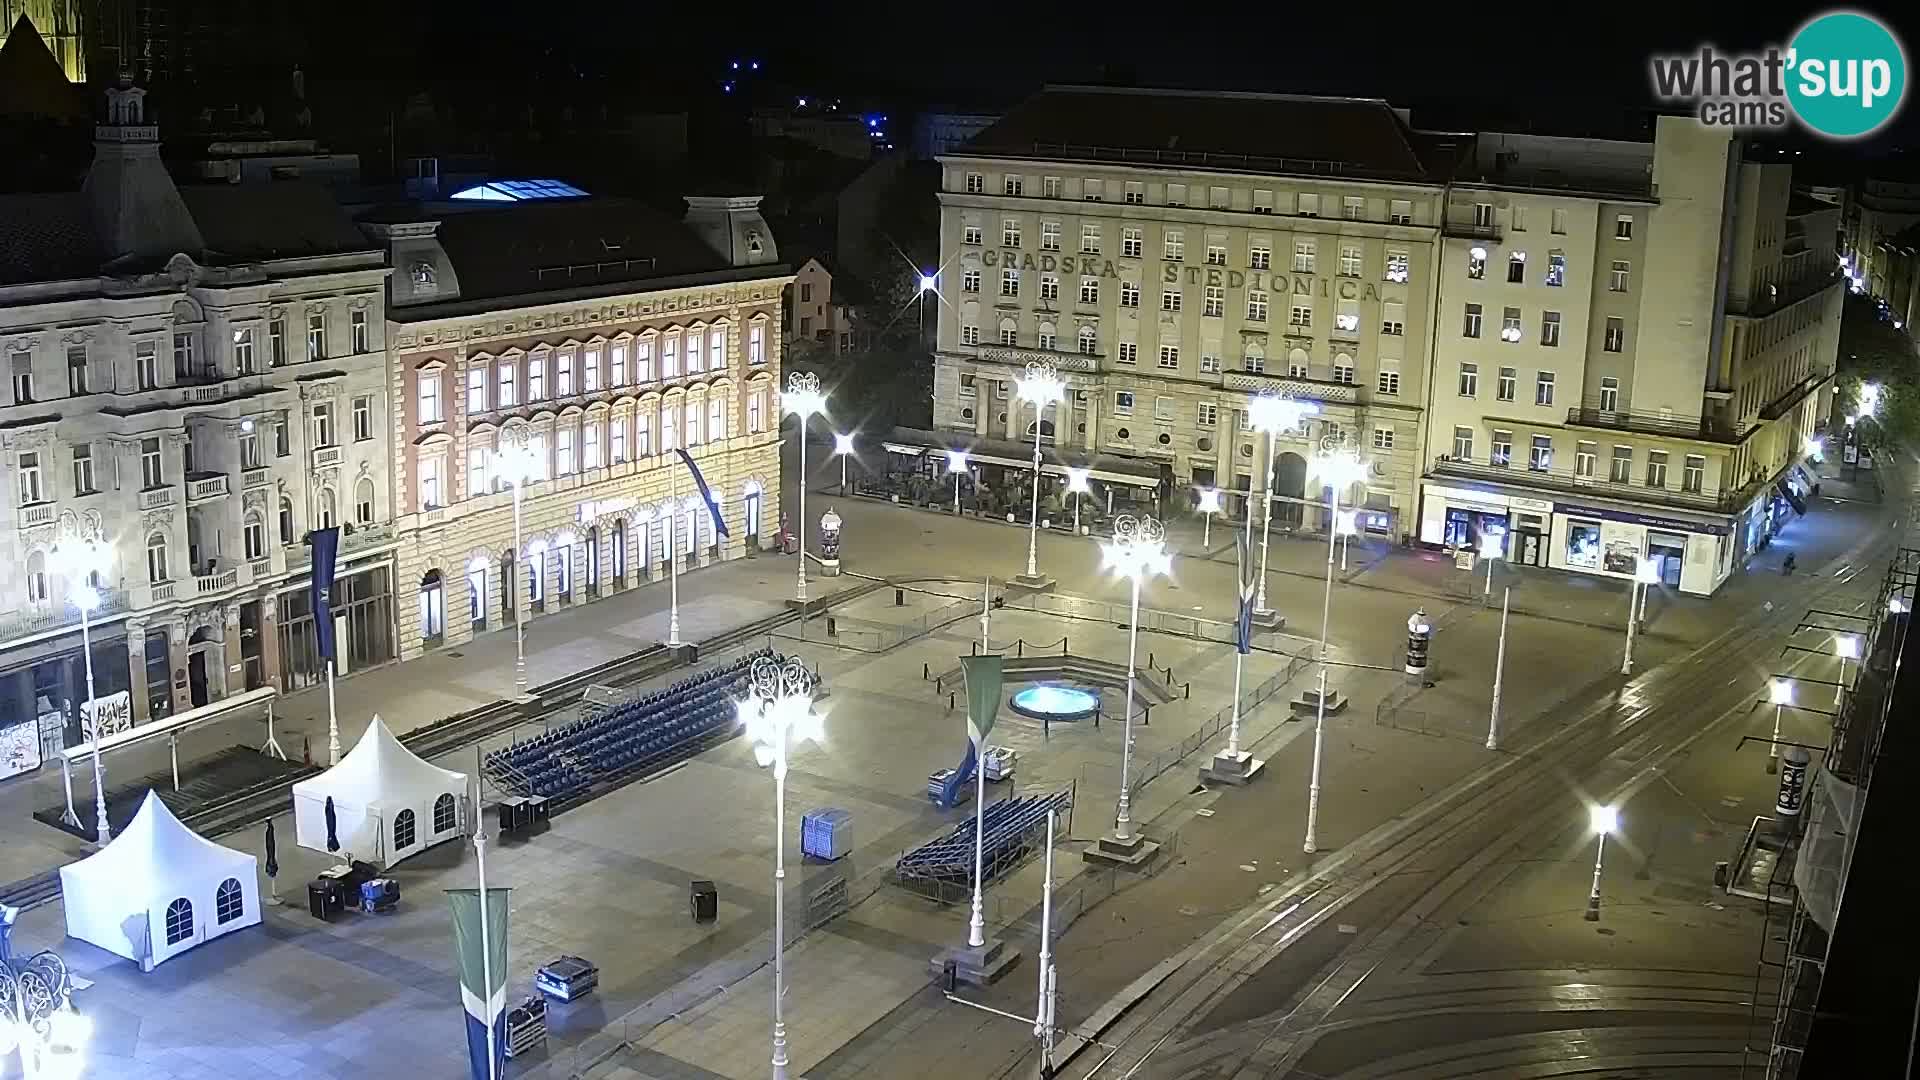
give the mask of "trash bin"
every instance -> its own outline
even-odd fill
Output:
[[[696,880],[691,883],[690,907],[693,920],[697,923],[710,923],[717,919],[717,890],[713,881],[707,880]]]

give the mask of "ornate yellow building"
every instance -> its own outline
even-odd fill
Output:
[[[82,83],[87,77],[83,31],[82,6],[79,0],[0,0],[0,44],[9,35],[22,17],[29,19],[70,82]]]

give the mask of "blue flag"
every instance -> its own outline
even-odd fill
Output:
[[[726,537],[730,536],[726,523],[703,475],[689,454],[683,449],[676,448],[676,453],[689,469],[701,495],[708,507],[715,530],[719,536]]]
[[[1250,549],[1244,532],[1235,531],[1238,560],[1238,604],[1235,623],[1236,647],[1242,655],[1251,653],[1252,621],[1256,591],[1256,581]]]
[[[310,587],[311,605],[315,622],[316,641],[319,655],[323,660],[333,660],[335,656],[335,639],[331,598],[334,583],[340,532],[337,526],[313,530],[309,535],[313,553]]]

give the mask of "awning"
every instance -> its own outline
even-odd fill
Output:
[[[882,445],[890,452],[919,457],[930,451],[963,451],[970,464],[987,464],[1027,470],[1032,464],[1032,446],[1004,440],[983,439],[968,433],[923,431],[918,429],[896,428]],[[1066,478],[1069,467],[1087,469],[1089,478],[1116,485],[1157,489],[1161,481],[1159,463],[1111,455],[1092,454],[1070,448],[1043,446],[1042,474]]]

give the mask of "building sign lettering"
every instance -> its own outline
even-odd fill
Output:
[[[986,250],[980,256],[982,264],[989,267],[1000,266],[1012,269],[1035,270],[1117,279],[1119,275],[1113,261],[1088,257],[1060,256],[1049,254],[1036,255],[1028,252]]]
[[[1162,281],[1167,284],[1180,284],[1183,268],[1187,284],[1238,289],[1244,286],[1255,289],[1313,297],[1377,301],[1381,298],[1375,284],[1344,277],[1336,279],[1317,278],[1310,275],[1293,275],[1225,270],[1215,267],[1183,266],[1170,264],[1162,268]]]

